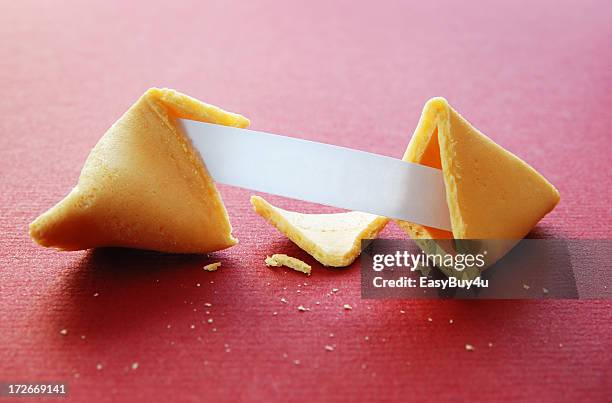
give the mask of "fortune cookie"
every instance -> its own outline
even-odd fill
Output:
[[[480,249],[488,251],[487,266],[491,265],[505,254],[537,224],[541,219],[555,207],[560,198],[558,190],[533,168],[512,153],[498,145],[475,128],[452,108],[444,98],[433,98],[425,104],[420,120],[405,152],[402,160],[442,169],[453,232],[441,230],[404,221],[396,221],[403,230],[413,238],[426,252],[445,251],[449,253],[460,252],[461,245],[469,245],[472,250],[474,243],[448,242],[439,241],[435,246],[429,239],[481,240]]]
[[[230,247],[236,243],[224,204],[198,153],[177,124],[177,118],[183,118],[217,124],[244,128],[249,125],[249,119],[202,102],[173,90],[151,88],[104,134],[90,153],[83,167],[77,184],[65,198],[30,224],[30,235],[39,245],[65,250],[78,250],[104,246],[127,247],[175,253],[205,253]]]

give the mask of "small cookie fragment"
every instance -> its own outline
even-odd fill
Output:
[[[289,256],[285,254],[274,254],[271,256],[266,256],[265,262],[268,267],[278,267],[285,266],[297,271],[310,275],[311,271],[311,266],[304,262],[296,258]]]
[[[210,272],[218,270],[218,269],[221,265],[221,262],[216,262],[204,266],[203,269]]]
[[[322,264],[326,266],[337,267],[349,266],[361,253],[361,239],[374,239],[387,223],[389,219],[372,214],[354,211],[341,213],[323,214],[309,214],[286,210],[274,206],[259,196],[252,196],[250,201],[256,213],[262,217],[302,249]]]

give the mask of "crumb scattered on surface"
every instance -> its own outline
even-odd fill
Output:
[[[453,319],[449,319],[449,324],[453,324],[454,323]]]
[[[400,310],[401,315],[402,314],[405,314],[405,310]]]
[[[206,271],[210,271],[210,272],[218,270],[218,269],[221,265],[221,262],[213,262],[215,263],[208,264],[203,267],[204,270]]]
[[[530,286],[526,284],[523,284],[523,287],[525,290],[529,290],[530,288]]]
[[[434,320],[430,317],[427,318],[428,322],[432,322]]]
[[[98,370],[102,370],[103,369],[103,365],[100,363],[99,362],[96,366],[97,371]]]
[[[364,339],[364,340],[369,341],[369,336],[365,336]]]
[[[469,344],[465,344],[465,349],[468,351],[474,351],[475,349],[473,345]]]
[[[271,314],[274,316],[278,315],[278,313],[279,312],[275,311]]]
[[[330,338],[333,338],[334,336],[333,332],[332,334],[331,332],[329,335]]]
[[[296,360],[298,359],[294,360],[293,362],[295,365],[299,365],[300,364],[300,360]]]
[[[333,351],[334,351],[334,347],[330,345],[326,345],[325,348],[325,350],[330,352]]]
[[[332,293],[336,293],[340,290],[337,288],[333,288],[332,291]]]
[[[96,291],[93,295],[94,297],[98,297],[99,295],[98,291],[97,293]]]
[[[353,309],[351,305],[347,304],[344,304],[343,307],[345,310],[351,310]]]
[[[288,301],[283,297],[279,300],[283,303],[287,303]]]
[[[208,320],[207,318],[207,323],[212,324],[214,322],[213,318],[209,318]]]
[[[196,286],[199,287],[202,285],[199,283],[197,283]]]
[[[298,311],[303,312],[305,312],[311,310],[307,308],[302,305],[298,306]]]
[[[203,306],[208,307],[212,307],[212,304],[208,302],[203,304],[205,305]]]
[[[191,326],[190,324],[190,329],[195,329],[195,325],[193,323]]]
[[[131,369],[134,370],[138,369],[139,365],[138,362],[135,362],[131,364]]]
[[[543,289],[542,287],[542,291],[544,294],[548,294],[549,292],[549,290],[548,289],[544,287]]]
[[[66,336],[68,333],[67,329],[61,329],[59,332],[62,336]]]
[[[489,342],[488,345],[488,347],[493,347],[493,343],[491,342]]]
[[[266,257],[265,262],[268,267],[276,267],[285,266],[297,271],[310,275],[311,273],[311,266],[304,262],[296,258],[283,254],[274,254],[274,255]]]

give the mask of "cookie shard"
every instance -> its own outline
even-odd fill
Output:
[[[304,262],[296,258],[289,256],[285,254],[274,254],[271,256],[267,256],[265,260],[265,264],[269,267],[279,267],[283,266],[288,267],[296,271],[301,272],[310,276],[311,272],[311,266]]]
[[[495,251],[489,256],[488,265],[492,264],[506,253],[536,225],[542,218],[556,206],[560,197],[556,188],[534,169],[515,155],[501,147],[475,128],[449,105],[444,98],[433,98],[426,103],[417,127],[403,157],[407,161],[441,169],[443,173],[452,227],[452,232],[437,229],[403,221],[396,221],[402,229],[415,239],[467,239],[490,240],[515,240],[500,248],[497,241]]]
[[[203,253],[227,248],[238,242],[231,234],[232,230],[224,204],[198,153],[191,145],[189,140],[177,125],[178,117],[237,127],[248,127],[248,119],[202,102],[173,90],[151,88],[112,125],[91,151],[83,167],[77,184],[65,198],[30,224],[30,237],[40,245],[65,250],[79,250],[103,246],[128,247],[174,253]]]
[[[322,264],[326,266],[343,267],[350,265],[359,255],[361,251],[361,240],[375,238],[388,222],[387,218],[360,212],[351,212],[327,214],[308,214],[285,210],[272,205],[259,196],[251,196],[251,202],[256,212],[292,241]]]

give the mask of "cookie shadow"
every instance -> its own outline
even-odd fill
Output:
[[[229,267],[235,266],[234,258],[221,253],[206,255],[176,255],[122,248],[98,248],[88,252],[72,271],[71,275],[63,278],[64,302],[62,315],[57,315],[57,327],[67,328],[73,334],[85,336],[89,343],[104,343],[128,337],[131,332],[142,332],[143,328],[151,328],[151,334],[158,333],[161,324],[170,328],[178,324],[202,322],[206,301],[219,300],[217,288],[225,288],[224,283],[232,280]],[[203,270],[204,265],[219,261],[223,265],[216,273]]]

